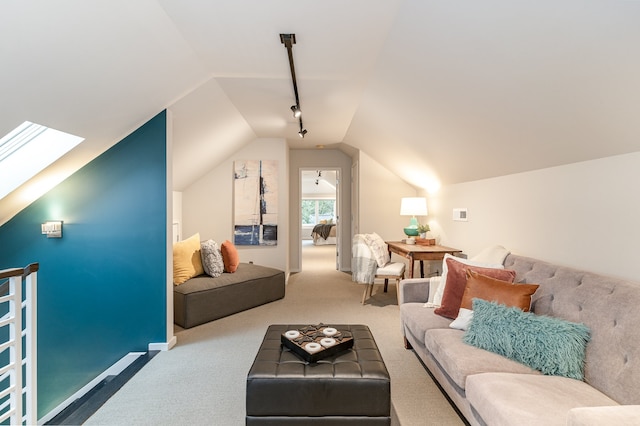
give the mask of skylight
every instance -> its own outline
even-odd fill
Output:
[[[0,140],[0,200],[4,197],[61,157],[85,139],[66,133],[27,121],[19,126]]]

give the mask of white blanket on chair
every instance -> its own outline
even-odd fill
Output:
[[[373,253],[362,234],[356,234],[353,239],[352,250],[352,263],[351,267],[352,271],[352,281],[365,284],[373,284],[377,267],[377,263]]]

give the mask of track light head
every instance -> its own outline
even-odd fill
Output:
[[[301,117],[302,112],[298,105],[294,105],[290,107],[293,113],[294,118],[298,118]]]
[[[301,129],[298,133],[298,134],[300,138],[304,138],[307,133],[307,130],[305,129]]]

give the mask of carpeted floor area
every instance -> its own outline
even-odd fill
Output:
[[[413,352],[404,349],[400,327],[395,285],[390,284],[388,293],[383,293],[381,285],[375,287],[373,297],[361,306],[362,285],[351,282],[351,275],[335,271],[335,246],[321,246],[303,245],[302,272],[290,276],[284,299],[186,330],[176,327],[177,345],[171,350],[157,355],[84,424],[91,425],[243,425],[245,421],[245,393],[246,377],[268,325],[292,323],[327,324],[351,323],[368,325],[376,340],[391,376],[394,425],[462,425],[463,423],[427,373]]]

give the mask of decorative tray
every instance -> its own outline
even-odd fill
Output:
[[[281,343],[305,361],[310,363],[314,363],[321,359],[334,355],[340,352],[352,348],[354,343],[353,338],[350,332],[338,330],[320,323],[319,325],[310,325],[297,329],[289,330],[281,335]]]

